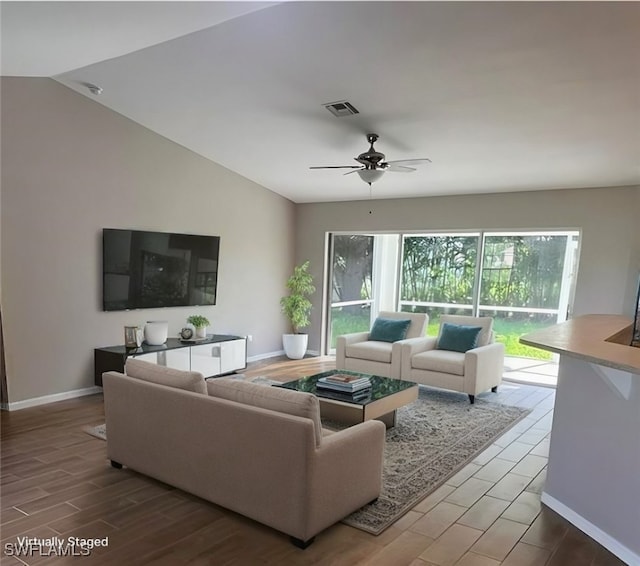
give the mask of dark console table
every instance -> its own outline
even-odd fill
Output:
[[[198,371],[207,377],[212,377],[229,373],[246,368],[247,362],[247,341],[245,337],[230,335],[210,335],[204,340],[184,342],[177,338],[168,338],[165,344],[158,346],[153,346],[145,344],[137,348],[127,348],[121,345],[99,348],[94,349],[95,385],[102,387],[102,373],[109,371],[124,372],[125,361],[130,357],[177,369],[185,370]]]

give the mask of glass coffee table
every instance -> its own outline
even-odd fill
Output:
[[[297,380],[284,383],[278,386],[288,389],[312,393],[317,396],[320,402],[321,416],[326,419],[347,424],[352,424],[374,419],[381,420],[389,428],[395,425],[397,409],[416,400],[418,395],[418,387],[416,383],[344,370],[332,370],[326,372],[304,377]],[[336,374],[370,378],[371,384],[371,389],[367,396],[354,398],[347,394],[321,390],[316,387],[318,379]]]

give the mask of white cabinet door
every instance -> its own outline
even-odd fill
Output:
[[[150,353],[132,356],[131,357],[137,360],[140,360],[156,364],[158,363],[158,353],[156,352],[152,352],[154,353]]]
[[[239,339],[237,340],[231,340],[220,344],[221,352],[221,362],[220,373],[227,373],[246,367],[246,339]]]
[[[188,371],[190,370],[190,355],[189,348],[182,348],[178,349],[173,349],[161,353],[163,359],[159,363],[173,369]]]
[[[191,371],[196,371],[202,373],[206,378],[220,374],[221,360],[220,358],[221,354],[220,343],[214,344],[206,344],[189,347],[191,358]]]
[[[135,360],[140,360],[174,369],[189,371],[190,367],[190,361],[189,348],[182,348],[178,349],[167,350],[132,356]]]

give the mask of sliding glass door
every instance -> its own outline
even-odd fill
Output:
[[[486,233],[484,239],[478,305],[478,315],[483,316],[492,316],[498,339],[505,343],[507,354],[534,357],[551,358],[550,354],[537,349],[527,347],[519,343],[519,336],[566,320],[573,289],[573,284],[577,255],[577,233]]]
[[[398,310],[406,312],[424,312],[430,316],[428,334],[437,335],[440,317],[443,313],[493,317],[497,341],[505,343],[507,355],[549,359],[549,353],[520,344],[519,337],[526,333],[566,320],[572,299],[577,262],[578,232],[477,232],[464,233],[385,234],[367,235],[333,235],[330,241],[331,292],[327,341],[327,353],[334,353],[336,335],[369,330],[373,318],[381,310]]]

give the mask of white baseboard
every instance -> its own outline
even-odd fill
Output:
[[[269,352],[248,357],[247,360],[248,363],[281,356],[285,355],[284,350],[281,350],[273,352]]]
[[[93,386],[92,387],[44,396],[15,402],[11,402],[7,404],[7,408],[9,411],[13,411],[47,404],[70,399],[94,394],[102,392],[102,387]]]
[[[285,354],[284,350],[278,350],[280,351],[270,352],[266,353],[248,357],[247,360],[248,363],[276,357],[284,356]],[[319,351],[309,350],[305,353],[310,356],[319,356]]]
[[[640,565],[640,556],[614,538],[558,500],[543,491],[541,498],[542,503],[543,503],[556,512],[624,562],[630,565]]]

